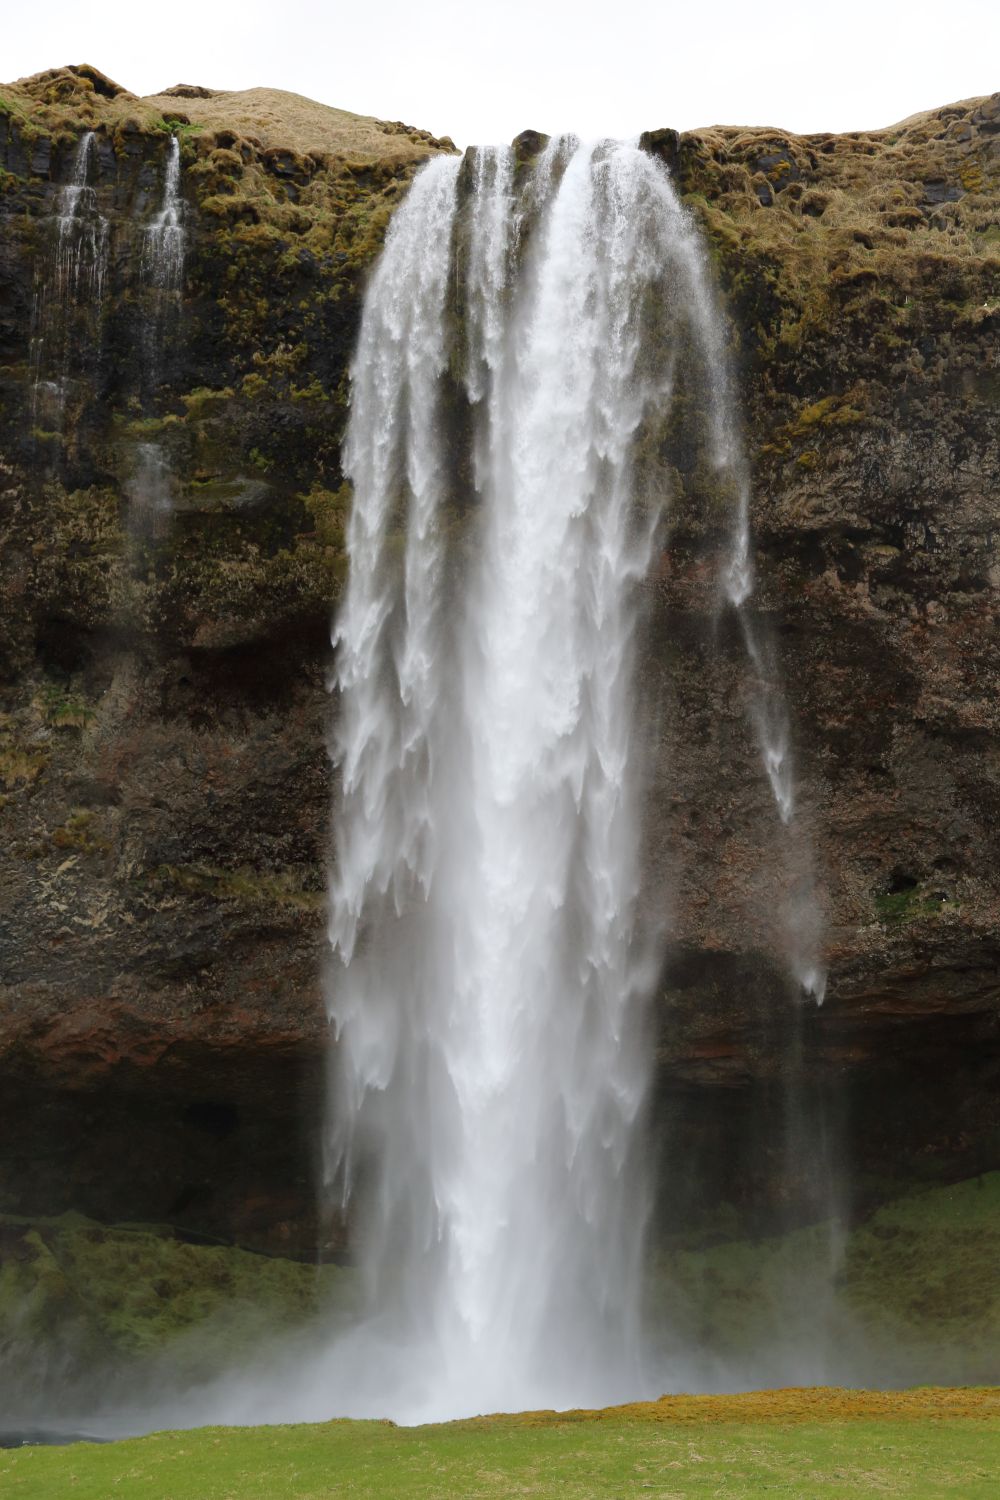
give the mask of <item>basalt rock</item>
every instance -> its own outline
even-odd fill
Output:
[[[264,1248],[313,1252],[323,1072],[324,865],[329,825],[329,622],[345,573],[344,524],[350,501],[338,461],[364,276],[414,169],[449,141],[262,91],[235,96],[185,84],[143,101],[81,67],[58,69],[0,92],[0,1211],[159,1221]],[[643,681],[657,696],[656,749],[647,822],[647,891],[673,932],[656,1006],[657,1103],[675,1216],[725,1201],[763,1222],[819,1173],[813,1149],[789,1150],[789,1117],[835,1134],[862,1204],[916,1180],[968,1175],[1000,1166],[1000,754],[1000,650],[995,629],[1000,513],[1000,96],[925,114],[888,131],[804,138],[773,130],[652,131],[642,142],[667,160],[703,228],[731,312],[753,469],[758,611],[789,689],[804,838],[791,851],[774,813],[748,716],[745,651],[707,560],[726,526],[726,504],[695,460],[671,473],[668,536],[648,593]],[[38,305],[54,247],[56,199],[83,128],[96,131],[91,186],[110,235],[104,299],[77,311],[60,409],[39,392]],[[143,270],[143,226],[157,207],[171,131],[180,136],[187,237],[182,321],[151,375],[146,334],[158,305]],[[820,881],[830,982],[821,1010],[790,993],[781,959],[783,922],[810,859]],[[142,465],[153,443],[171,476],[169,516],[149,502]],[[529,160],[545,139],[526,131],[517,148]]]

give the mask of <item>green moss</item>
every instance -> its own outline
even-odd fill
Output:
[[[172,427],[176,426],[182,419],[175,413],[169,413],[161,416],[149,415],[134,418],[124,423],[125,429],[129,435],[139,438],[146,438],[160,434]]]
[[[702,1250],[667,1252],[660,1257],[652,1286],[652,1315],[666,1320],[673,1338],[722,1359],[742,1359],[792,1338],[829,1336],[833,1350],[850,1359],[852,1352],[883,1382],[933,1379],[960,1384],[1000,1378],[1000,1289],[995,1272],[1000,1260],[1000,1176],[998,1172],[951,1186],[936,1188],[888,1204],[851,1230],[825,1223],[761,1241],[735,1241]]]
[[[306,508],[314,523],[316,538],[322,545],[343,550],[347,522],[352,502],[352,493],[350,485],[346,483],[335,492],[316,487],[301,497]]]
[[[846,427],[865,421],[865,412],[852,403],[844,396],[832,395],[803,407],[798,413],[788,432],[793,438],[807,434],[816,429]]]
[[[101,855],[109,853],[112,847],[111,841],[100,834],[97,814],[91,809],[74,809],[64,825],[53,830],[49,836],[50,846],[59,851],[71,849],[86,855]]]
[[[56,729],[84,730],[95,718],[95,709],[79,696],[68,692],[58,683],[46,681],[39,690],[38,703],[45,722]]]
[[[0,783],[7,792],[32,785],[42,774],[49,762],[48,752],[38,746],[20,743],[9,729],[0,720]]]
[[[936,892],[929,893],[917,885],[900,890],[883,893],[875,897],[875,905],[880,921],[889,924],[904,923],[939,914],[949,903],[944,894]]]
[[[297,876],[286,872],[266,873],[245,867],[226,869],[204,864],[192,864],[183,866],[160,865],[155,872],[155,878],[190,894],[209,897],[215,900],[292,909],[307,913],[321,912],[326,904],[323,890],[304,888]]]
[[[227,402],[233,398],[234,392],[232,388],[212,389],[205,387],[198,387],[182,395],[181,399],[185,407],[188,416],[197,419],[214,414]]]
[[[168,1357],[172,1368],[189,1379],[203,1378],[255,1353],[261,1339],[312,1322],[323,1308],[350,1306],[357,1291],[353,1274],[332,1266],[317,1267],[228,1247],[186,1243],[170,1230],[149,1226],[102,1226],[74,1214],[51,1220],[34,1222],[0,1215],[0,1358],[29,1345],[41,1345],[47,1361],[62,1359],[70,1369],[129,1364],[155,1355]]]

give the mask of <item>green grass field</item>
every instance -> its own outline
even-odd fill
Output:
[[[872,1496],[993,1500],[1000,1490],[1000,1390],[927,1390],[891,1395],[830,1390],[768,1392],[739,1397],[680,1397],[599,1412],[535,1413],[407,1429],[380,1422],[337,1422],[307,1426],[212,1429],[162,1434],[103,1446],[80,1444],[60,1449],[21,1449],[0,1453],[0,1494],[13,1500],[109,1500],[113,1497],[146,1497],[150,1500],[321,1500],[375,1497],[428,1500],[432,1497],[565,1497],[569,1500],[615,1500],[615,1496],[706,1497],[791,1496],[801,1500]]]

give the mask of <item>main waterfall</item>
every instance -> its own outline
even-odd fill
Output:
[[[661,503],[636,481],[639,450],[661,441],[680,347],[710,360],[710,297],[697,240],[661,165],[636,147],[554,139],[529,168],[504,148],[431,162],[394,219],[368,293],[355,369],[346,465],[356,493],[349,534],[350,580],[337,631],[339,802],[331,892],[329,1009],[335,1040],[328,1170],[345,1200],[354,1200],[371,1317],[351,1341],[352,1405],[415,1419],[502,1408],[604,1402],[636,1395],[644,1386],[637,1332],[646,1191],[635,1150],[649,1072],[643,1026],[656,937],[638,921],[640,756],[634,658],[636,613]]]

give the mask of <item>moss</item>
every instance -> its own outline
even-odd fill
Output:
[[[18,788],[32,785],[41,775],[49,761],[48,752],[38,747],[21,745],[0,728],[0,784],[9,792]]]
[[[261,1339],[313,1322],[322,1308],[350,1305],[356,1293],[353,1275],[334,1266],[314,1267],[229,1247],[187,1243],[172,1231],[151,1226],[101,1226],[78,1215],[70,1214],[41,1222],[0,1216],[0,1362],[13,1364],[20,1355],[31,1364],[33,1348],[43,1360],[62,1364],[64,1371],[98,1372],[157,1358],[188,1379],[204,1378],[256,1353]]]
[[[232,388],[212,389],[205,387],[198,387],[180,397],[190,418],[198,419],[214,414],[227,402],[233,398],[234,392]]]
[[[45,722],[56,729],[71,730],[83,730],[95,719],[95,710],[80,697],[70,693],[57,683],[44,682],[38,696],[38,704]]]
[[[883,893],[875,897],[875,906],[879,919],[886,924],[899,924],[937,915],[950,904],[943,893],[926,891],[916,885],[910,888]]]
[[[29,118],[27,111],[20,102],[0,93],[0,115],[7,117],[14,117],[25,121]]]
[[[301,497],[306,508],[314,523],[316,539],[323,545],[343,550],[347,523],[352,501],[351,485],[345,483],[335,492],[316,487]]]
[[[807,405],[800,410],[789,430],[792,437],[800,436],[808,433],[817,428],[824,428],[849,426],[864,421],[865,413],[853,404],[844,396],[832,395]]]
[[[822,1224],[758,1242],[735,1241],[703,1250],[667,1252],[660,1257],[652,1289],[652,1305],[677,1337],[720,1359],[742,1359],[790,1341],[830,1337],[832,1357],[863,1359],[868,1378],[891,1383],[934,1378],[955,1384],[1000,1378],[1000,1290],[994,1270],[1000,1262],[1000,1172],[954,1185],[937,1188],[889,1203],[852,1229]]]
[[[184,866],[160,865],[154,873],[154,877],[190,894],[209,897],[214,900],[292,909],[306,913],[320,912],[325,904],[325,893],[320,889],[308,889],[302,886],[298,876],[286,872],[266,873],[248,868],[225,869],[205,864],[191,864]]]
[[[78,808],[73,811],[65,824],[49,833],[49,840],[53,849],[59,851],[70,849],[86,855],[102,855],[110,853],[112,846],[111,841],[100,833],[98,815],[91,809]]]
[[[147,415],[130,419],[124,425],[129,435],[141,439],[158,435],[178,424],[181,419],[177,413],[170,413],[158,416],[154,415]]]

